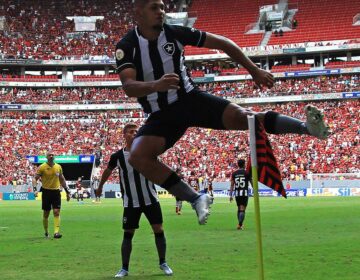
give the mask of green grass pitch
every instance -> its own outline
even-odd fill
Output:
[[[112,279],[121,265],[120,249],[123,233],[121,225],[122,209],[120,200],[104,198],[99,206],[88,201],[81,206],[75,201],[63,202],[61,221],[61,231],[64,237],[59,240],[43,238],[42,215],[40,201],[0,201],[0,279],[87,279]],[[360,197],[331,197],[311,198],[260,198],[265,279],[309,279],[313,280],[318,279],[359,279],[360,257]],[[256,256],[256,237],[253,199],[250,199],[245,221],[245,231],[236,231],[236,202],[230,204],[226,198],[216,198],[207,226],[199,226],[194,212],[188,203],[184,203],[182,216],[175,215],[175,199],[162,199],[161,203],[163,211],[165,232],[167,240],[167,261],[174,272],[172,279],[258,279]],[[125,279],[165,279],[158,265],[158,261],[153,234],[144,215],[133,240],[133,249],[130,264],[130,275]],[[53,230],[53,221],[50,217],[49,228],[51,234]]]

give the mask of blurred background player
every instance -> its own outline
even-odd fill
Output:
[[[199,190],[199,178],[196,176],[194,171],[191,171],[191,175],[189,177],[188,182],[189,180],[189,184],[197,193]]]
[[[230,196],[230,203],[233,199],[233,193],[234,191],[238,210],[237,211],[238,224],[237,229],[239,230],[243,230],[243,224],[245,217],[245,212],[248,202],[248,193],[249,181],[249,177],[246,173],[245,168],[245,161],[242,159],[238,160],[238,165],[239,169],[232,173],[231,179]]]
[[[95,200],[93,202],[97,203],[101,203],[100,199],[101,195],[101,192],[99,196],[98,197],[98,192],[96,190],[98,189],[99,185],[99,177],[97,176],[93,176],[92,185],[92,189],[94,192]]]
[[[214,198],[213,189],[213,178],[209,177],[208,184],[208,189],[209,195],[213,198]]]
[[[48,228],[48,220],[51,209],[53,209],[54,221],[54,238],[61,238],[63,234],[60,234],[60,217],[61,201],[61,197],[60,184],[66,192],[68,202],[70,199],[70,194],[65,179],[63,175],[62,167],[58,164],[54,162],[54,152],[48,152],[46,156],[47,162],[40,165],[33,180],[33,189],[37,196],[37,182],[41,177],[42,185],[42,199],[43,221],[43,225],[45,233],[45,237],[48,238],[49,237]]]
[[[77,196],[77,200],[79,203],[83,203],[83,197],[84,189],[82,183],[82,177],[79,177],[76,183]]]
[[[200,183],[199,182],[200,188],[206,195],[208,193],[208,189],[209,183],[208,177],[206,173],[204,173],[202,177],[202,179]]]
[[[173,272],[166,262],[166,239],[164,234],[162,213],[156,192],[155,185],[138,172],[128,163],[129,153],[134,138],[138,129],[138,125],[131,123],[127,123],[124,128],[123,133],[126,145],[123,149],[111,155],[108,166],[103,172],[99,186],[97,190],[97,196],[101,195],[104,184],[110,176],[113,170],[117,167],[119,168],[120,187],[123,200],[124,211],[123,214],[123,224],[124,234],[121,251],[122,255],[122,267],[115,276],[117,278],[122,278],[128,275],[130,257],[132,249],[132,239],[135,233],[135,229],[139,228],[139,221],[143,212],[152,227],[155,237],[155,241],[158,253],[160,269],[169,277]]]
[[[175,197],[176,201],[176,213],[177,215],[181,215],[182,205],[183,201],[178,197]]]
[[[182,206],[183,202],[180,198],[175,196],[176,202],[176,213],[177,215],[181,215]],[[176,172],[181,179],[185,178],[184,177],[181,173],[181,169],[179,167],[176,171]]]

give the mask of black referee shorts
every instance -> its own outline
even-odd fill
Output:
[[[148,206],[134,208],[132,207],[126,207],[124,208],[123,219],[123,229],[135,229],[139,228],[139,223],[141,216],[143,212],[151,225],[156,224],[162,224],[163,222],[162,212],[161,210],[160,203],[157,202],[152,204]]]
[[[237,205],[238,206],[242,205],[246,207],[247,207],[248,203],[248,196],[236,196],[235,198]]]
[[[143,136],[158,136],[166,138],[166,149],[170,148],[179,140],[189,127],[199,127],[217,129],[221,130],[225,128],[222,119],[223,113],[230,101],[198,90],[193,90],[192,92],[182,95],[180,99],[162,110],[151,114],[144,125],[139,130],[136,137]]]
[[[52,209],[60,209],[61,207],[61,197],[60,190],[51,190],[42,188],[42,210],[46,211],[50,211]]]

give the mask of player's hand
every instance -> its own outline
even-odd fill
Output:
[[[163,92],[167,91],[171,89],[176,89],[176,90],[180,88],[179,85],[179,77],[177,74],[173,73],[169,74],[165,74],[158,80],[156,82],[155,86],[155,90],[158,92]]]
[[[257,69],[256,72],[252,73],[252,76],[255,83],[257,87],[261,89],[264,85],[265,86],[269,88],[273,87],[275,80],[272,74],[266,71],[261,69]]]
[[[66,196],[67,202],[69,202],[71,197],[70,198],[70,193],[67,193]]]
[[[231,195],[230,197],[230,202],[234,201],[233,200],[233,197]]]
[[[34,193],[35,197],[39,196],[38,195],[38,191],[37,191]]]

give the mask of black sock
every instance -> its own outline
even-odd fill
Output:
[[[134,235],[134,234],[128,232],[124,232],[124,235],[121,249],[122,257],[122,264],[123,262],[122,268],[128,271],[129,269],[129,262],[132,249],[132,239]]]
[[[301,120],[284,115],[278,113],[273,111],[269,111],[265,114],[264,123],[264,127],[266,131],[267,132],[271,134],[285,134],[289,133],[302,134],[309,134],[305,122],[301,121]]]
[[[244,221],[245,217],[245,211],[238,210],[238,217],[239,225],[242,225]]]
[[[165,232],[160,232],[162,233],[155,233],[155,241],[158,253],[159,259],[159,263],[160,265],[166,262],[165,258],[166,254],[166,239],[164,233]]]
[[[191,187],[182,180],[180,178],[175,172],[172,172],[171,174],[161,186],[161,187],[165,189],[175,196],[176,198],[177,196],[180,200],[184,200],[187,201],[191,203],[195,201],[200,195]]]

